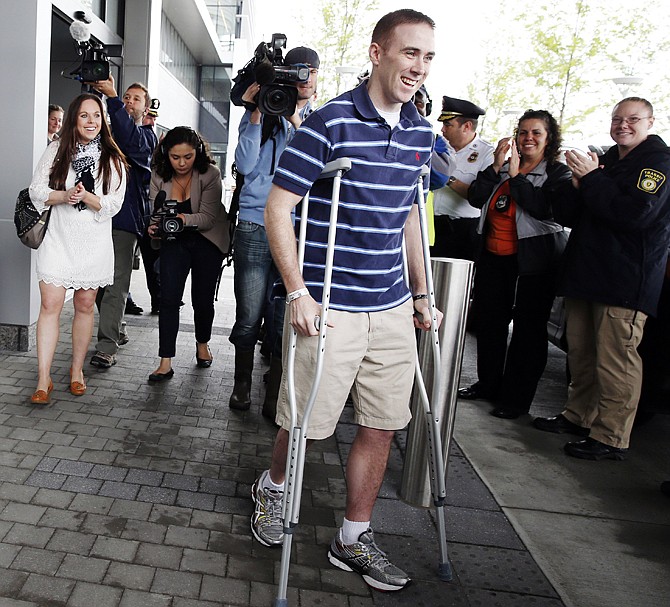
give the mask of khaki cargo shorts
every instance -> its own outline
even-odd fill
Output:
[[[307,436],[311,439],[325,439],[333,434],[350,392],[354,405],[354,421],[361,426],[384,430],[396,430],[404,428],[411,418],[410,399],[415,370],[416,340],[412,317],[414,304],[411,299],[393,309],[372,313],[330,310],[328,322],[334,326],[327,329],[323,371],[316,399],[309,421]],[[295,362],[295,386],[298,415],[300,424],[315,372],[318,337],[297,337]],[[287,391],[286,350],[291,329],[287,313],[284,334],[284,369],[278,403],[276,421],[281,427],[290,431],[291,425]]]

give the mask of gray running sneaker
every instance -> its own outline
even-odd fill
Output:
[[[107,369],[116,364],[117,360],[115,355],[105,353],[97,350],[90,360],[90,364],[99,368]]]
[[[255,506],[251,521],[251,529],[254,536],[260,543],[266,546],[273,546],[282,545],[284,536],[282,517],[282,508],[283,492],[263,488],[262,481],[269,471],[265,471],[254,483],[252,487],[252,496]]]
[[[407,586],[411,581],[407,573],[390,563],[386,555],[375,543],[372,529],[369,528],[366,532],[362,533],[354,544],[346,545],[341,542],[339,530],[332,542],[328,554],[329,561],[337,567],[346,571],[353,571],[361,575],[364,581],[373,588],[384,591],[395,591],[400,590]]]

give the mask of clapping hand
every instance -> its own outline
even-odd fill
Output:
[[[507,154],[510,150],[514,141],[514,137],[505,137],[499,141],[496,148],[494,152],[494,161],[492,166],[497,173],[499,173],[506,158]]]
[[[587,174],[598,168],[598,156],[593,152],[589,152],[588,156],[573,150],[567,150],[565,154],[566,163],[568,167],[572,172],[574,177],[580,179]]]

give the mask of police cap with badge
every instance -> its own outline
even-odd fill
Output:
[[[470,101],[443,96],[442,101],[442,111],[437,120],[441,122],[445,122],[457,117],[476,119],[485,114],[485,110]]]

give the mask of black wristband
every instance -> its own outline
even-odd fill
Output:
[[[413,301],[421,300],[424,299],[428,299],[428,295],[426,294],[419,294],[413,296]]]

